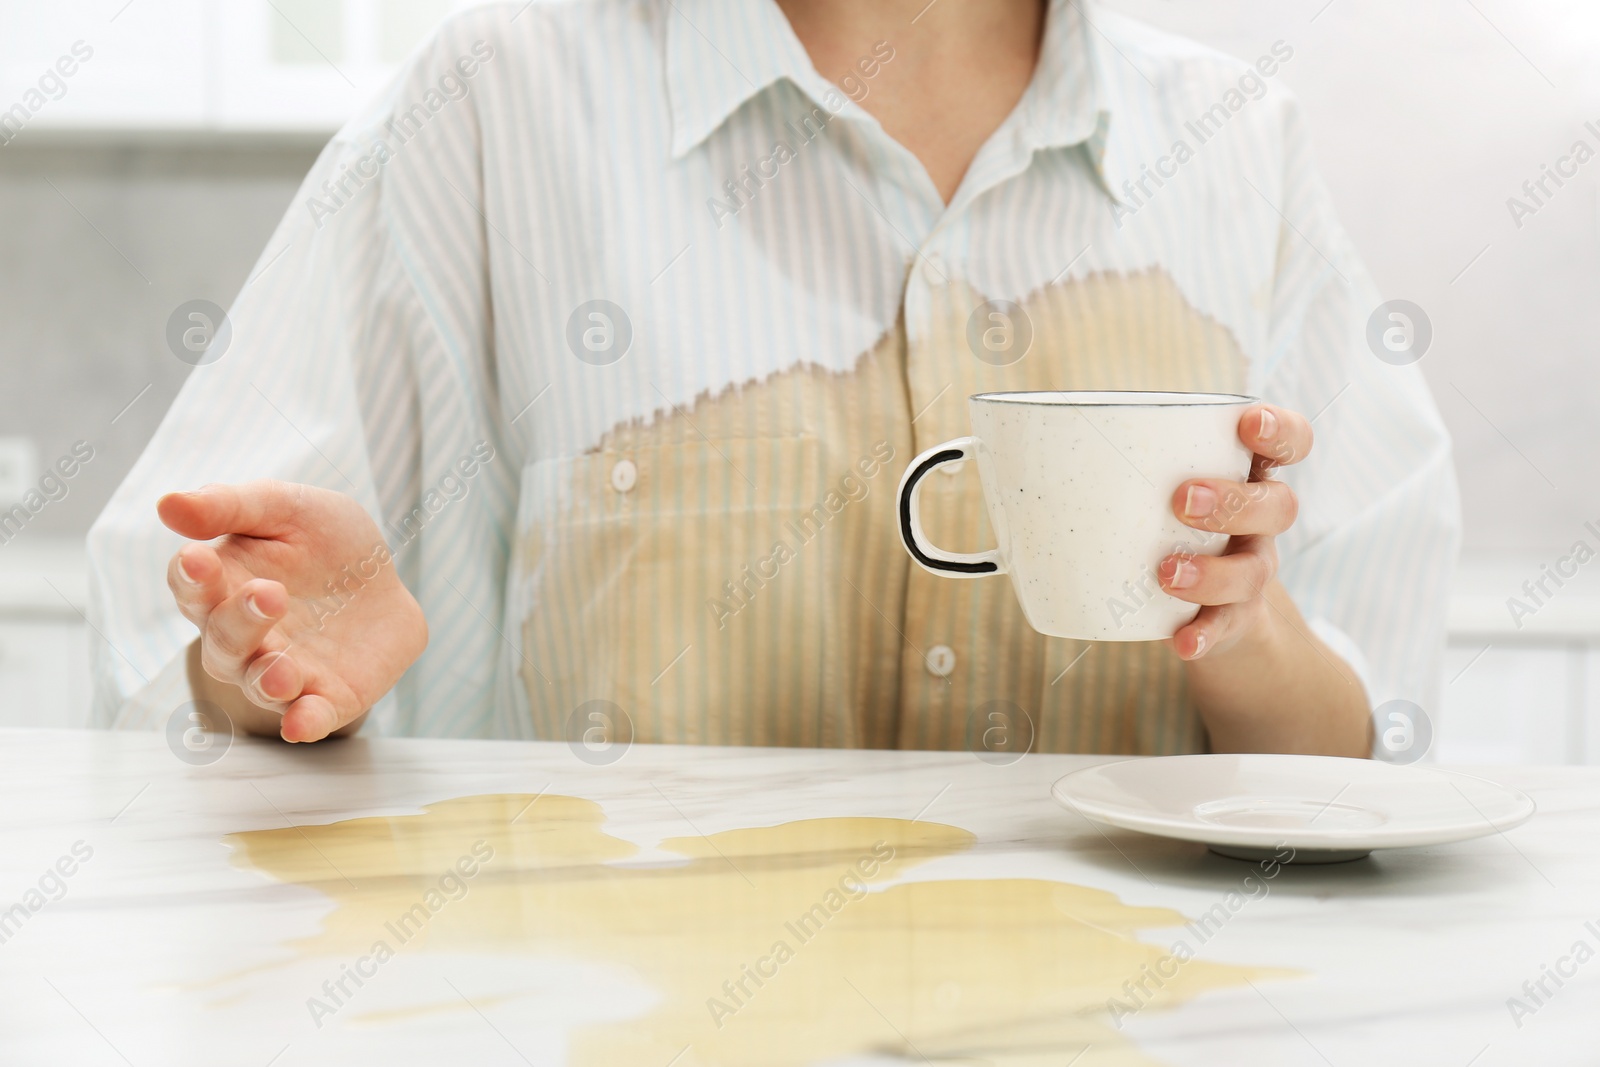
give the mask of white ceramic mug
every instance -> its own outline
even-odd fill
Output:
[[[914,561],[935,574],[966,578],[1009,573],[1027,622],[1046,636],[1101,641],[1141,641],[1167,638],[1198,613],[1198,606],[1171,597],[1160,588],[1156,571],[1161,560],[1176,552],[1217,555],[1225,548],[1227,536],[1188,527],[1173,514],[1172,497],[1179,485],[1195,476],[1246,480],[1252,457],[1237,435],[1239,418],[1257,399],[1233,394],[1119,391],[999,392],[970,396],[969,411],[974,435],[945,442],[916,456],[901,479],[897,505],[902,538]],[[947,552],[928,543],[919,516],[921,482],[934,468],[975,456],[997,548],[979,552]]]

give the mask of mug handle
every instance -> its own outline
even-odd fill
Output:
[[[977,438],[969,436],[951,440],[924,451],[914,459],[903,475],[898,488],[897,507],[901,537],[908,552],[917,563],[931,572],[951,577],[970,578],[1002,573],[998,548],[974,553],[945,552],[928,543],[920,518],[920,495],[922,478],[939,466],[968,459],[977,445]]]

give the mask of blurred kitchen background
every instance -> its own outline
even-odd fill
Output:
[[[1420,305],[1434,333],[1422,365],[1454,435],[1466,517],[1466,549],[1451,610],[1451,642],[1427,758],[1453,762],[1600,762],[1600,562],[1562,563],[1578,542],[1600,551],[1600,158],[1600,84],[1600,7],[1591,0],[1406,0],[1101,0],[1107,6],[1250,59],[1282,40],[1294,50],[1278,77],[1302,98],[1330,190],[1383,295]],[[465,2],[417,0],[0,0],[0,184],[0,510],[10,506],[80,440],[94,455],[22,529],[0,528],[0,725],[82,725],[89,705],[82,536],[133,462],[188,373],[165,340],[170,315],[196,298],[227,306],[250,274],[302,177],[339,123],[379,89],[435,23]],[[1543,579],[1549,595],[1530,600],[1522,584]],[[1515,195],[1535,210],[1514,217],[1507,200]],[[1577,568],[1558,588],[1546,570]],[[1538,609],[1515,619],[1510,597]],[[1536,203],[1522,187],[1546,179]]]

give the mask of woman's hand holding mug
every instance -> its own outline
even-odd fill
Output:
[[[1231,536],[1225,553],[1212,557],[1175,553],[1162,560],[1157,570],[1161,586],[1172,597],[1202,606],[1196,617],[1173,635],[1174,648],[1186,661],[1232,647],[1246,633],[1271,622],[1277,608],[1265,595],[1276,576],[1279,561],[1274,539],[1291,528],[1298,514],[1298,500],[1292,488],[1270,477],[1276,468],[1299,462],[1309,454],[1313,440],[1312,428],[1303,415],[1264,403],[1245,410],[1238,423],[1238,437],[1253,454],[1248,482],[1203,476],[1183,482],[1172,495],[1172,509],[1181,522],[1196,529]]]

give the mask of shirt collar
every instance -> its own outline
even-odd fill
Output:
[[[1051,0],[1039,62],[1025,100],[1029,145],[1035,149],[1063,148],[1081,145],[1107,193],[1119,202],[1126,198],[1120,187],[1125,175],[1121,139],[1113,136],[1119,114],[1127,114],[1120,99],[1115,63],[1128,63],[1098,28],[1101,16],[1094,0]]]
[[[825,94],[829,86],[817,73],[783,13],[773,0],[670,0],[666,5],[665,66],[672,122],[672,154],[677,159],[702,142],[748,100],[785,77],[815,97]]]
[[[1090,25],[1078,3],[1073,0],[1054,0],[1049,4],[1038,62],[1031,82],[1020,104],[1025,116],[1027,135],[1033,148],[1067,147],[1086,142],[1096,127],[1102,95]]]
[[[712,135],[742,104],[785,78],[834,111],[855,106],[816,70],[775,0],[672,0],[666,5],[665,68],[671,116],[673,158],[681,157]],[[1120,61],[1096,27],[1092,0],[1050,0],[1039,62],[1023,101],[1024,134],[1031,149],[1047,149],[1082,145],[1108,193],[1121,201],[1122,155],[1111,133],[1114,90],[1107,59]]]

